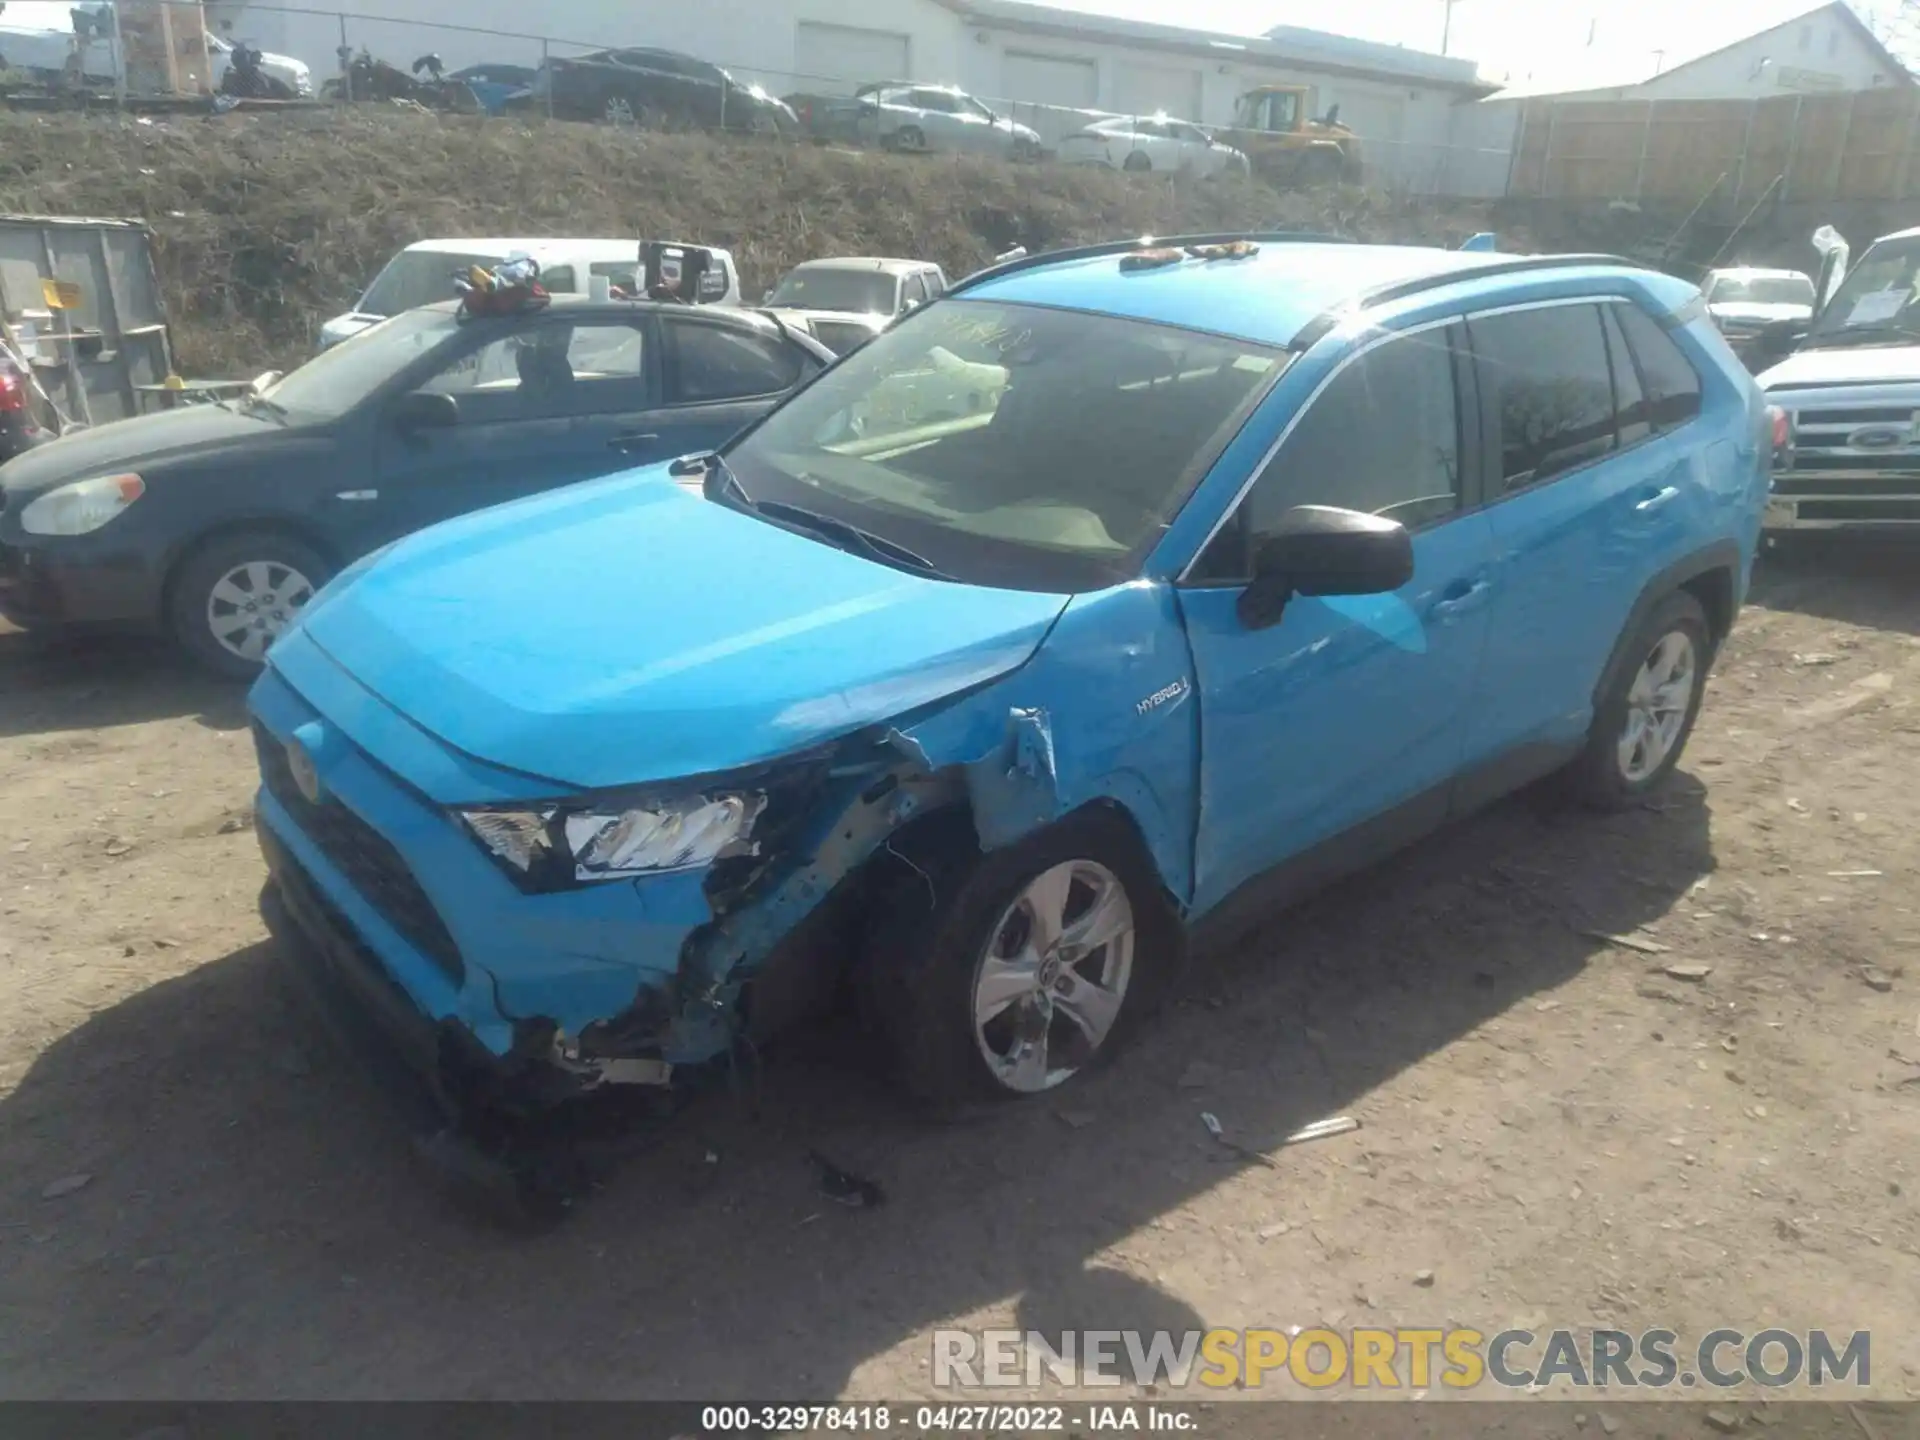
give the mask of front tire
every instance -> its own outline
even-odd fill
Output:
[[[1598,704],[1586,747],[1566,773],[1573,797],[1598,809],[1619,809],[1631,806],[1664,783],[1677,766],[1698,716],[1713,652],[1712,632],[1702,604],[1686,591],[1677,591],[1660,602],[1632,633],[1620,671]]]
[[[1155,872],[1128,822],[1112,811],[1091,808],[1012,846],[982,855],[962,843],[949,843],[906,864],[886,891],[861,965],[868,1006],[911,1093],[941,1112],[1039,1094],[1066,1084],[1118,1050],[1157,1001],[1177,966],[1181,936]]]
[[[187,654],[204,667],[227,678],[247,680],[260,673],[268,647],[290,625],[332,573],[332,566],[313,548],[289,536],[268,532],[247,532],[219,539],[191,556],[179,569],[171,588],[168,621],[175,640]]]
[[[1122,165],[1123,170],[1132,173],[1146,173],[1151,171],[1152,167],[1150,158],[1145,152],[1135,151],[1128,154]]]
[[[893,133],[893,149],[903,153],[920,153],[926,149],[926,142],[923,132],[917,127],[908,125],[900,128]]]

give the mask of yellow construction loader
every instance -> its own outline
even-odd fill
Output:
[[[1322,118],[1309,117],[1311,92],[1304,86],[1264,85],[1244,93],[1236,103],[1234,128],[1217,132],[1215,138],[1246,153],[1254,173],[1276,183],[1308,185],[1358,182],[1363,174],[1359,136],[1339,122],[1337,104]]]

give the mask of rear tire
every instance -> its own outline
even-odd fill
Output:
[[[220,537],[188,557],[175,574],[170,589],[167,618],[172,635],[183,650],[201,666],[227,678],[249,681],[261,671],[267,647],[298,615],[332,573],[333,567],[313,548],[290,536],[261,530]]]
[[[1677,766],[1698,716],[1714,648],[1709,620],[1699,601],[1686,591],[1676,591],[1660,602],[1638,625],[1627,642],[1620,671],[1598,704],[1585,749],[1563,774],[1571,798],[1595,808],[1613,810],[1628,808],[1662,785]]]
[[[981,855],[957,824],[894,869],[883,884],[860,966],[863,1003],[911,1094],[941,1114],[1047,1092],[1102,1064],[1123,1045],[1157,1003],[1178,967],[1182,935],[1153,867],[1128,822],[1109,809],[1084,810],[1008,848]],[[1057,914],[1045,919],[1048,896],[1057,898]]]

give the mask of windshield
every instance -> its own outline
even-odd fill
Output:
[[[413,310],[380,323],[319,354],[264,391],[264,398],[272,405],[302,419],[331,419],[347,413],[385,385],[393,376],[455,333],[460,325],[454,312],[436,309]]]
[[[775,289],[768,301],[769,306],[861,313],[873,312],[890,315],[895,307],[895,280],[893,276],[870,271],[802,267],[790,273]]]
[[[383,268],[359,303],[358,312],[382,317],[455,298],[453,276],[477,265],[490,270],[505,258],[496,254],[463,254],[448,252],[402,251]]]
[[[855,351],[738,440],[725,455],[734,477],[751,499],[812,508],[924,556],[938,570],[967,582],[1057,592],[1100,588],[1129,579],[1198,480],[1287,361],[1283,353],[1252,343],[1103,315],[981,301],[947,301],[920,311]]]
[[[1913,313],[1915,288],[1920,279],[1920,237],[1874,244],[1846,278],[1809,332],[1808,344],[1866,342],[1896,343],[1909,334],[1920,338],[1920,315]]]
[[[1755,277],[1722,277],[1714,282],[1709,296],[1710,304],[1740,303],[1813,306],[1814,288],[1811,279],[1804,275]]]

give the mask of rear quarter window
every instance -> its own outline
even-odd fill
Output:
[[[1671,337],[1636,304],[1613,306],[1637,368],[1639,380],[1646,397],[1647,418],[1657,432],[1672,430],[1697,417],[1701,409],[1701,380],[1695,368]]]

